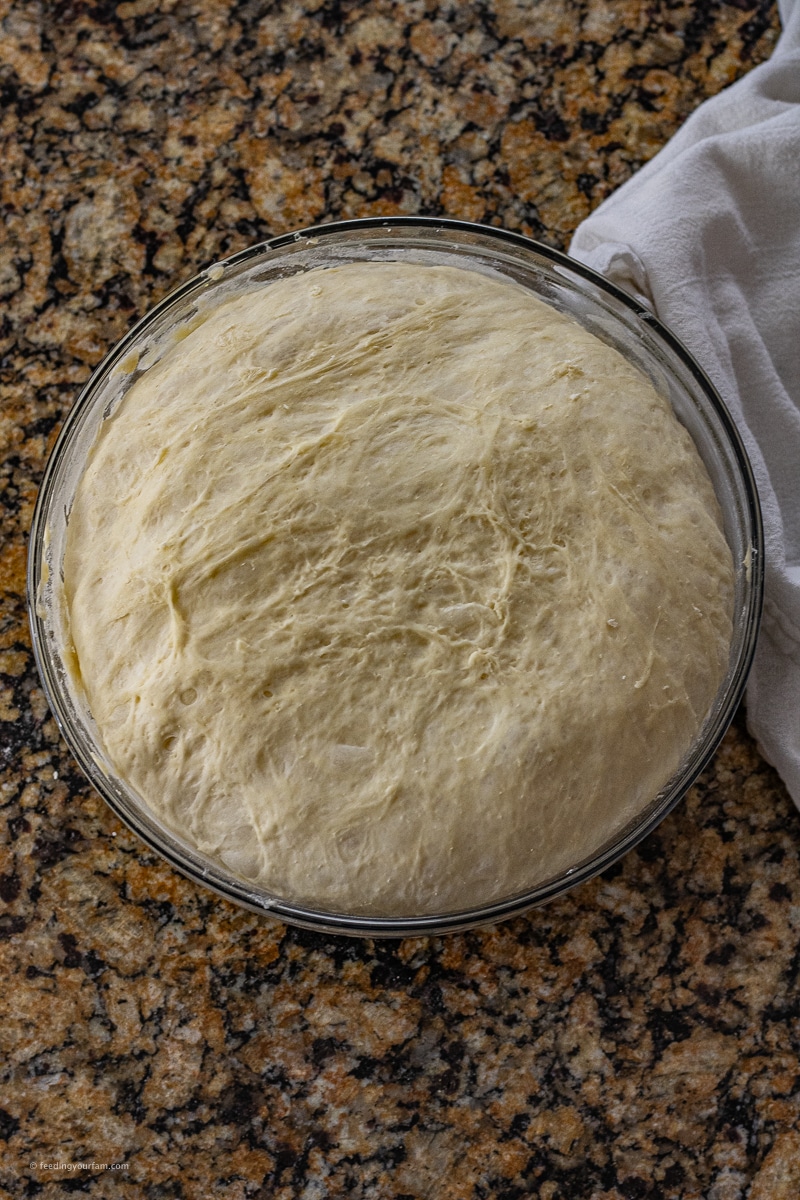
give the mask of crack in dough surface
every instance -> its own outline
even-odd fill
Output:
[[[469,908],[526,890],[590,855],[650,801],[679,765],[725,677],[731,634],[733,568],[710,482],[689,436],[650,383],[617,352],[516,284],[452,267],[370,262],[309,271],[227,301],[137,380],[98,438],[72,508],[64,566],[66,601],[81,682],[113,766],[171,828],[206,853],[286,900],[350,914],[413,915]]]

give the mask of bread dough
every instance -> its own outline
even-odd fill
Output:
[[[622,355],[516,283],[457,267],[371,261],[312,270],[227,300],[142,375],[101,430],[71,510],[63,583],[78,674],[111,764],[165,823],[196,847],[282,899],[333,912],[398,916],[468,909],[528,890],[591,855],[648,804],[676,770],[709,710],[728,664],[734,573],[712,487],[690,438],[654,387]]]

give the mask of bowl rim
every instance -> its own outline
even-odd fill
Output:
[[[406,937],[456,932],[510,918],[559,896],[608,869],[653,831],[685,795],[715,755],[742,698],[755,651],[763,603],[764,573],[764,535],[757,486],[744,443],[734,420],[711,380],[679,338],[632,295],[568,254],[515,231],[449,217],[415,216],[373,216],[310,226],[256,243],[188,278],[139,318],[95,367],[68,412],[45,464],[30,529],[26,585],[33,654],[47,701],[67,747],[88,780],[124,824],[183,875],[244,908],[317,932],[372,937]],[[51,659],[51,645],[37,598],[43,581],[44,538],[56,471],[80,420],[101,383],[126,356],[139,336],[180,301],[204,289],[228,268],[240,266],[284,248],[342,234],[381,230],[400,234],[414,230],[472,236],[538,255],[612,297],[650,330],[679,359],[712,409],[726,439],[746,497],[745,518],[750,531],[748,588],[742,620],[746,634],[724,698],[700,746],[695,746],[688,770],[685,761],[665,787],[667,794],[645,819],[635,819],[597,855],[523,894],[458,912],[392,917],[326,912],[271,896],[266,889],[244,881],[169,831],[171,844],[155,834],[147,814],[122,804],[107,775],[73,726],[59,677]]]

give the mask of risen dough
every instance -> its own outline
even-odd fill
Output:
[[[136,382],[99,437],[70,515],[64,589],[80,677],[111,762],[162,819],[196,846],[284,898],[335,911],[399,916],[471,907],[528,889],[595,851],[657,793],[677,767],[707,713],[726,668],[731,630],[732,564],[710,483],[689,437],[651,385],[614,350],[515,284],[458,268],[372,262],[314,270],[227,301]]]

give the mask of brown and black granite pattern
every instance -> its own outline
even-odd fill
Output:
[[[800,1190],[800,819],[738,720],[702,781],[660,829],[609,873],[525,918],[462,936],[379,944],[312,935],[243,913],[179,877],[123,828],[84,782],[60,741],[33,670],[24,604],[26,536],[46,453],[79,386],[113,341],[169,288],[213,260],[272,234],[318,221],[372,214],[448,214],[526,231],[562,247],[581,218],[652,155],[700,102],[768,56],[777,36],[777,10],[765,0],[486,0],[469,3],[221,0],[46,0],[0,5],[0,360],[2,464],[0,592],[0,957],[0,1197],[105,1196],[413,1200],[797,1200]]]

